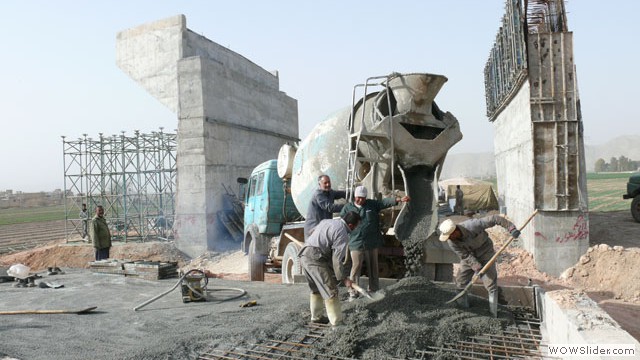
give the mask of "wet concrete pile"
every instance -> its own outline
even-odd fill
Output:
[[[454,305],[445,303],[456,294],[452,291],[440,288],[423,277],[417,276],[403,279],[383,290],[384,298],[378,301],[371,301],[364,298],[348,303],[344,303],[345,325],[327,335],[323,345],[331,355],[362,359],[405,358],[413,356],[416,350],[426,350],[430,346],[435,346],[466,339],[471,336],[488,333],[500,334],[505,327],[513,321],[505,316],[495,319],[490,316],[486,302],[476,299],[470,309],[459,309]]]

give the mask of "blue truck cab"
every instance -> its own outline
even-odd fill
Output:
[[[269,253],[271,238],[279,236],[285,224],[300,219],[300,215],[296,208],[291,195],[286,189],[286,185],[278,175],[277,168],[277,161],[273,159],[262,163],[254,168],[247,183],[245,195],[243,251],[250,255],[249,267],[250,273],[254,273],[259,277],[258,273],[262,271],[266,258]]]

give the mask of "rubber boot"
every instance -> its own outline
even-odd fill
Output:
[[[491,315],[495,318],[497,318],[498,314],[498,292],[499,291],[496,290],[489,292],[489,298],[488,296],[489,302],[489,308]]]
[[[468,294],[466,293],[456,300],[456,304],[460,307],[465,309],[470,307],[469,302]]]
[[[328,318],[324,314],[324,308],[323,299],[320,294],[316,294],[310,293],[310,304],[311,318],[311,322],[315,323],[319,323],[326,324],[329,322]]]
[[[340,302],[338,296],[325,300],[324,302],[329,320],[332,326],[336,326],[343,325],[343,317]]]

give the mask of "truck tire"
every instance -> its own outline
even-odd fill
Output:
[[[298,257],[298,253],[301,248],[299,245],[291,241],[286,247],[283,256],[281,272],[283,284],[293,284],[295,275],[302,275],[302,268]]]
[[[631,205],[631,212],[632,216],[636,222],[640,222],[640,195],[636,195],[633,199]]]
[[[249,251],[248,255],[249,259],[248,268],[249,281],[264,281],[264,266],[266,259],[266,255],[257,250],[258,244],[259,239],[253,239],[249,246]]]

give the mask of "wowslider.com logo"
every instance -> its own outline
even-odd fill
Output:
[[[548,355],[555,356],[569,357],[573,356],[590,357],[588,356],[599,357],[611,356],[614,357],[634,357],[638,353],[634,344],[552,344],[548,345]]]

